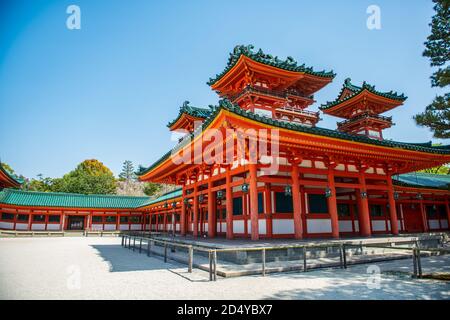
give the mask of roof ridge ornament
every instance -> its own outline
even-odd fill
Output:
[[[264,51],[260,48],[255,53],[254,49],[254,45],[251,44],[247,45],[237,45],[230,54],[225,68],[220,74],[216,74],[214,78],[210,77],[207,84],[211,86],[222,78],[237,62],[242,55],[261,63],[290,71],[299,72],[303,72],[322,77],[333,78],[337,75],[332,71],[314,71],[312,67],[305,67],[305,63],[299,66],[297,61],[292,56],[288,56],[285,60],[280,59],[279,57],[264,53]]]

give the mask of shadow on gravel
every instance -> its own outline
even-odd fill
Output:
[[[285,290],[281,290],[274,294],[264,297],[264,299],[318,299],[333,300],[337,299],[352,300],[390,300],[394,299],[409,300],[450,300],[450,286],[448,282],[444,281],[433,281],[422,279],[415,279],[411,278],[410,274],[399,271],[402,274],[384,272],[380,275],[379,282],[379,286],[373,286],[375,279],[361,270],[351,268],[346,270],[327,269],[300,274],[281,274],[273,275],[274,278],[282,278],[287,277],[291,280],[301,280],[307,282],[320,279],[324,281],[314,287],[309,286],[305,289]]]
[[[124,248],[120,245],[92,245],[91,247],[96,250],[98,256],[110,265],[110,272],[122,272],[139,271],[156,270],[167,269],[174,266],[173,263],[164,263],[161,259],[149,257],[144,253],[140,254],[136,254],[139,250],[134,251]]]

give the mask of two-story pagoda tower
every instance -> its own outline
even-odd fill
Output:
[[[346,119],[338,124],[338,130],[342,132],[366,136],[373,139],[383,140],[382,130],[389,128],[393,125],[391,117],[379,115],[403,104],[407,97],[402,94],[400,95],[395,92],[380,92],[375,90],[375,86],[370,85],[365,82],[361,86],[357,86],[351,83],[351,79],[347,78],[344,83],[340,93],[335,101],[324,104],[320,108],[324,113]]]
[[[314,126],[319,120],[319,113],[306,110],[308,106],[315,102],[313,94],[331,82],[335,76],[332,71],[328,72],[324,71],[318,72],[304,65],[299,65],[292,57],[282,60],[275,56],[263,53],[261,49],[254,53],[252,45],[246,46],[239,45],[235,47],[229,58],[227,66],[223,72],[210,79],[208,83],[221,97],[225,97],[245,110],[249,110],[257,114],[274,119],[310,126]]]

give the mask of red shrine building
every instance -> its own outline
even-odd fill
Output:
[[[449,230],[450,210],[449,176],[427,174],[417,171],[450,163],[450,146],[433,146],[429,143],[406,143],[383,139],[383,131],[393,125],[392,119],[382,114],[404,104],[407,97],[392,91],[383,92],[366,83],[359,85],[346,80],[334,101],[323,104],[318,108],[324,115],[340,118],[335,130],[320,127],[320,113],[307,110],[315,101],[314,94],[328,85],[335,77],[334,72],[318,71],[297,63],[291,56],[283,60],[248,46],[236,46],[224,70],[207,82],[220,98],[218,105],[207,108],[192,107],[188,101],[183,104],[177,117],[167,125],[169,130],[182,133],[179,143],[148,168],[141,168],[138,174],[140,180],[177,185],[179,188],[158,198],[40,193],[10,189],[7,175],[0,175],[4,189],[0,194],[0,228],[30,230],[70,229],[174,231],[182,235],[202,237],[250,238],[254,240],[269,238],[296,238],[364,236]]]

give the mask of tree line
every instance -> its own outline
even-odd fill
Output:
[[[42,174],[38,174],[36,178],[29,179],[23,176],[19,176],[24,182],[21,187],[23,190],[47,192],[58,192],[88,194],[113,194],[137,196],[141,196],[145,195],[152,196],[156,195],[161,191],[167,190],[167,186],[160,184],[144,182],[139,181],[134,171],[134,167],[131,161],[127,160],[123,163],[122,169],[117,180],[112,171],[101,162],[95,159],[90,159],[82,162],[73,170],[59,178],[44,177]],[[14,170],[6,163],[2,163],[3,167],[12,174],[15,174]]]

